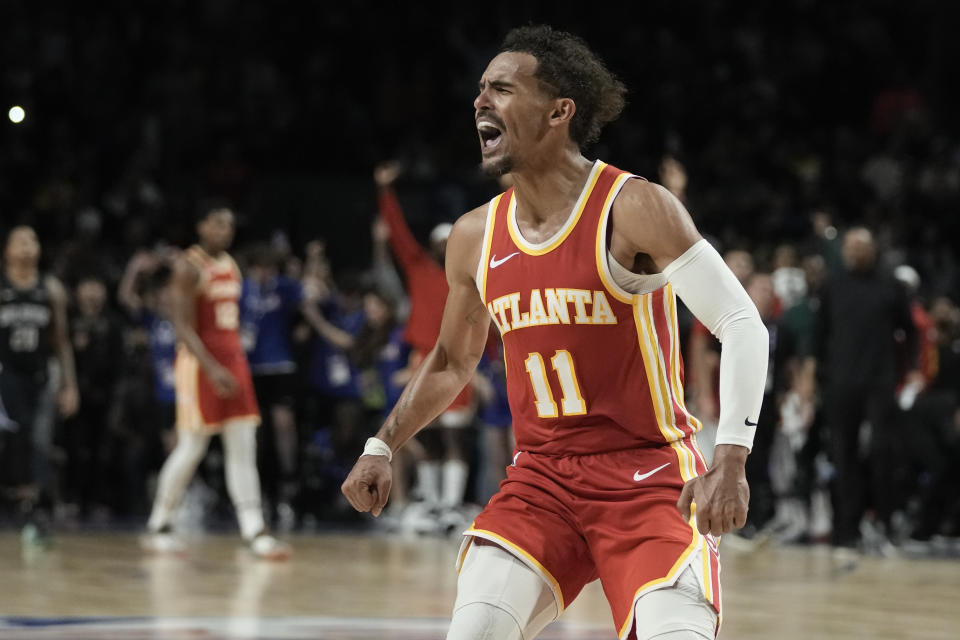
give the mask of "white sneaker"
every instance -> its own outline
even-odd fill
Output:
[[[439,509],[433,504],[426,502],[416,502],[410,504],[403,512],[401,520],[401,529],[406,532],[410,532],[423,535],[437,533],[439,524],[438,521],[439,513]]]
[[[259,558],[276,561],[285,560],[290,557],[292,551],[291,546],[278,540],[271,535],[264,533],[256,536],[247,544],[252,553]]]
[[[141,547],[146,551],[153,553],[165,555],[183,555],[186,551],[186,546],[184,542],[170,531],[149,532],[141,538]]]

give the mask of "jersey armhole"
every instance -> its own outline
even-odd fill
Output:
[[[612,272],[609,262],[608,232],[612,216],[613,204],[628,180],[636,178],[643,180],[642,177],[627,173],[622,173],[617,179],[608,194],[601,211],[596,240],[596,260],[598,272],[603,283],[608,292],[621,302],[632,305],[636,294],[623,289],[618,283]]]
[[[482,245],[479,262],[477,268],[475,282],[484,304],[486,304],[486,297],[485,293],[486,285],[487,265],[490,258],[490,253],[497,209],[503,194],[501,194],[489,202],[486,219]]]

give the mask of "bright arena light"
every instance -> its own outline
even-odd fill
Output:
[[[22,107],[18,106],[12,106],[8,112],[8,116],[11,122],[17,124],[23,121],[25,117],[25,111]]]

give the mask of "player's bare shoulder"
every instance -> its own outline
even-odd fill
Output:
[[[661,185],[641,179],[633,179],[626,182],[613,204],[614,223],[629,224],[637,220],[644,225],[651,224],[667,224],[689,217],[684,206],[671,192]]]
[[[175,283],[182,287],[188,285],[194,285],[200,280],[200,269],[196,263],[190,259],[189,252],[185,251],[179,254],[173,262],[173,279]]]
[[[483,205],[464,214],[455,222],[447,242],[446,258],[448,277],[455,276],[459,279],[465,279],[474,280],[482,249],[488,210],[488,205]]]
[[[628,180],[614,202],[611,213],[613,232],[640,252],[648,254],[659,264],[664,264],[678,256],[701,237],[690,215],[681,201],[662,185],[642,180]]]

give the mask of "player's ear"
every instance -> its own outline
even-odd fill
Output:
[[[565,123],[569,124],[576,111],[576,106],[573,100],[569,98],[559,98],[554,101],[554,107],[550,115],[549,121],[551,126],[558,126]]]

